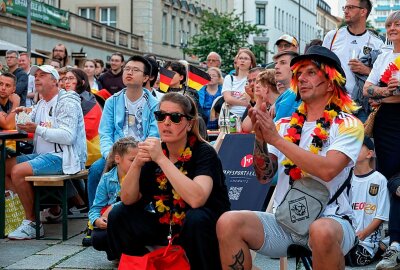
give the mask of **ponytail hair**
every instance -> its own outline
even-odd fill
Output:
[[[121,156],[121,157],[127,153],[130,148],[134,148],[133,149],[138,147],[138,142],[131,136],[127,137],[125,137],[120,139],[114,143],[110,152],[107,158],[105,167],[104,172],[105,173],[109,171],[117,165],[115,162],[115,155],[117,155]]]

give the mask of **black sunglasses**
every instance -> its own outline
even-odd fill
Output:
[[[154,112],[155,118],[158,122],[164,122],[167,116],[169,116],[171,122],[178,124],[180,123],[183,117],[184,117],[188,120],[190,120],[193,118],[187,115],[175,112],[176,113],[168,113],[160,111],[156,111]]]

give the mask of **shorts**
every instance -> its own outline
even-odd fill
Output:
[[[297,237],[283,230],[283,228],[276,222],[275,215],[271,213],[261,212],[255,212],[257,216],[262,224],[264,229],[264,242],[261,248],[255,252],[272,257],[284,257],[287,255],[287,251],[288,247],[292,244],[308,245],[308,237]],[[339,223],[342,227],[343,231],[343,238],[341,246],[343,254],[347,254],[353,247],[355,243],[356,235],[354,230],[350,222],[346,220],[336,216],[328,216],[324,218],[329,218],[333,219]]]
[[[58,156],[48,153],[42,154],[38,154],[34,153],[36,154],[32,154],[17,156],[16,159],[17,164],[25,162],[28,162],[32,169],[34,176],[41,175],[56,175],[63,174],[62,163],[62,158]]]

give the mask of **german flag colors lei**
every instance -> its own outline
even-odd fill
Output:
[[[181,197],[174,189],[168,180],[168,179],[164,173],[160,168],[157,168],[156,173],[156,180],[160,193],[154,196],[153,197],[155,201],[155,208],[161,217],[159,219],[159,223],[164,224],[177,225],[182,226],[184,219],[186,215],[185,213],[188,207],[185,201]],[[195,136],[189,136],[187,144],[185,148],[182,152],[175,165],[184,175],[187,175],[187,171],[184,167],[185,163],[191,159],[192,155],[192,148],[196,140]],[[169,155],[168,150],[165,144],[166,143],[162,143],[163,153],[168,157]]]
[[[326,106],[322,117],[316,121],[316,126],[312,135],[312,141],[309,147],[310,152],[317,154],[320,152],[324,143],[329,137],[329,129],[332,123],[334,118],[338,115],[340,111],[339,107],[332,103]],[[298,108],[292,115],[290,122],[290,126],[288,130],[286,135],[284,135],[284,139],[297,145],[299,145],[303,126],[306,119],[307,113],[306,106],[303,101]],[[285,167],[284,171],[289,177],[291,183],[296,180],[300,179],[304,176],[304,172],[295,164],[287,158],[283,160],[282,165]]]

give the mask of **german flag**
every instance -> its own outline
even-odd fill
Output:
[[[175,76],[176,72],[169,70],[161,66],[159,71],[160,73],[160,78],[159,89],[164,92],[167,92],[168,90],[173,77]]]
[[[192,88],[198,91],[205,85],[207,85],[211,80],[211,78],[209,74],[204,71],[197,68],[195,66],[189,65],[188,72],[188,87]]]
[[[81,105],[84,116],[84,120],[86,136],[87,150],[87,155],[88,153],[87,159],[86,166],[89,166],[101,157],[100,148],[100,137],[98,131],[99,126],[102,113],[101,107],[96,100],[95,95],[86,91],[81,94]]]

